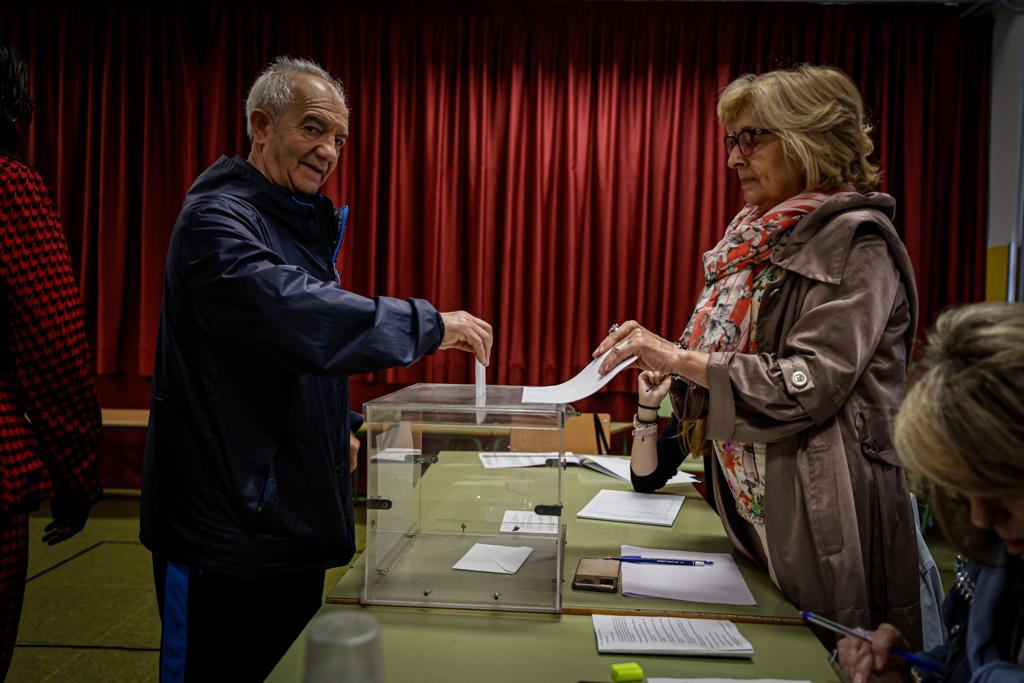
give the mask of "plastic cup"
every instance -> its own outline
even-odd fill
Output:
[[[313,619],[307,630],[306,664],[304,682],[311,683],[383,683],[383,673],[379,622],[372,615],[358,611],[345,609],[325,613]]]

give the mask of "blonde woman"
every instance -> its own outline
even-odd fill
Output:
[[[962,554],[958,557],[954,583],[943,609],[950,638],[947,644],[920,655],[945,670],[942,681],[986,683],[1024,681],[1024,522],[1024,304],[990,304],[969,305],[943,313],[930,336],[924,373],[907,396],[896,421],[896,443],[908,468],[919,476],[945,534]],[[873,635],[874,645],[847,638],[839,643],[840,663],[854,682],[929,679],[929,673],[911,669],[904,660],[888,656],[891,645],[907,647],[899,628],[884,623]]]
[[[738,549],[770,572],[772,579],[794,604],[852,626],[872,628],[885,621],[896,623],[912,642],[920,644],[921,621],[914,518],[904,473],[891,440],[891,419],[899,404],[917,316],[917,297],[910,259],[892,223],[895,199],[873,191],[879,180],[879,169],[867,159],[873,150],[860,93],[847,75],[831,67],[805,66],[738,78],[724,90],[717,104],[729,166],[739,177],[746,204],[725,229],[721,242],[703,256],[706,286],[678,343],[669,342],[633,321],[614,326],[594,355],[613,349],[601,371],[634,354],[643,371],[632,464],[635,489],[645,491],[660,489],[687,453],[707,450],[709,486],[726,531]],[[675,411],[669,439],[684,425],[685,447],[654,448],[657,405],[670,389]]]

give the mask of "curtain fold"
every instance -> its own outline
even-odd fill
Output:
[[[612,322],[631,318],[672,339],[680,335],[701,287],[701,253],[715,244],[742,201],[735,174],[728,171],[715,111],[716,94],[736,76],[805,62],[833,64],[847,71],[865,94],[886,191],[897,197],[897,222],[917,271],[924,330],[943,307],[983,298],[991,20],[959,18],[955,6],[604,2],[319,4],[290,6],[210,2],[146,8],[52,4],[0,12],[0,33],[27,54],[37,106],[26,152],[52,187],[60,206],[84,297],[98,372],[120,405],[147,405],[143,380],[152,368],[166,242],[184,194],[195,176],[220,155],[248,154],[242,108],[247,87],[274,55],[288,54],[316,59],[345,82],[352,110],[350,139],[324,192],[352,209],[339,264],[344,286],[361,294],[427,298],[442,310],[465,308],[495,325],[494,361],[488,380],[503,384],[552,384],[576,374]],[[370,397],[411,382],[471,382],[470,358],[446,351],[411,367],[353,378],[357,397]],[[634,377],[628,372],[585,407],[631,414]]]

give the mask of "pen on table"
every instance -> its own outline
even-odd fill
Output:
[[[682,566],[702,566],[713,565],[713,561],[680,559],[643,557],[638,555],[626,555],[624,556],[613,556],[602,558],[608,560],[615,560],[626,563],[651,564],[660,564]]]
[[[821,627],[839,634],[847,635],[869,643],[873,642],[870,636],[862,630],[848,627],[808,611],[802,611],[803,618],[810,623]],[[905,660],[914,666],[928,672],[940,675],[944,674],[944,669],[914,654],[892,645],[889,652]]]

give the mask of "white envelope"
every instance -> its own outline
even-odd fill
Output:
[[[454,565],[452,569],[503,574],[515,574],[520,568],[534,549],[530,547],[515,547],[501,546],[477,543]]]

